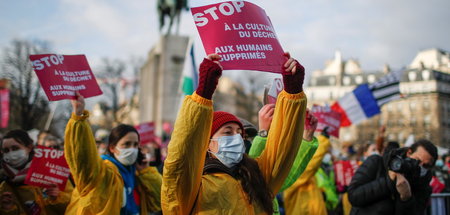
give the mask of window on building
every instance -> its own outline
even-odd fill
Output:
[[[425,115],[424,118],[424,126],[429,126],[431,123],[431,117],[428,113],[428,115]]]
[[[336,84],[336,80],[335,77],[329,77],[328,81],[330,85],[335,85]]]
[[[372,74],[368,76],[368,82],[370,83],[374,83],[376,79],[374,75]]]
[[[401,102],[397,102],[397,109],[398,111],[402,111],[402,108],[403,106]]]
[[[408,74],[409,81],[415,81],[416,79],[417,74],[416,73],[415,71],[410,71]]]
[[[361,84],[363,81],[363,77],[361,76],[357,76],[355,77],[355,81],[357,84]]]
[[[347,76],[343,78],[343,84],[346,85],[350,85],[351,82],[351,78]]]
[[[411,101],[409,104],[410,110],[415,110],[416,108],[416,102],[415,101]]]
[[[423,103],[423,109],[425,110],[429,110],[430,108],[430,104],[429,100],[424,100]]]
[[[428,81],[430,77],[430,71],[428,70],[423,70],[422,73],[422,77],[424,81]]]
[[[393,110],[393,104],[387,104],[387,106],[388,112],[392,112]]]

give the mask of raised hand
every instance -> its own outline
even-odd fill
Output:
[[[73,109],[73,111],[76,115],[80,116],[82,115],[84,110],[85,110],[85,101],[83,96],[77,91],[76,94],[76,100],[71,100],[72,105]]]
[[[287,51],[284,55],[287,59],[287,60],[283,66],[282,71],[284,86],[285,91],[291,94],[295,94],[299,93],[303,91],[303,84],[305,73],[304,67],[296,60],[295,59],[290,57],[290,55]]]
[[[50,187],[46,188],[46,194],[51,198],[49,199],[55,200],[58,196],[60,192],[59,188],[56,186],[58,185],[52,184]]]
[[[209,54],[203,61],[200,65],[199,72],[199,82],[198,86],[196,90],[196,93],[202,97],[207,99],[211,99],[214,92],[217,86],[219,78],[221,77],[222,73],[223,67],[221,66],[219,61],[221,57],[217,54]]]
[[[259,131],[260,130],[264,130],[269,131],[270,127],[273,117],[275,106],[275,104],[265,104],[260,110],[258,114]]]
[[[309,141],[313,140],[315,130],[316,130],[318,122],[317,118],[308,110],[306,112],[306,117],[305,124],[308,124],[304,126],[303,138],[304,140]]]

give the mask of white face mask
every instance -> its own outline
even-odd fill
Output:
[[[12,151],[3,154],[3,159],[6,163],[15,168],[17,168],[21,166],[27,162],[28,160],[29,154],[23,149],[19,149],[21,150]]]
[[[131,165],[135,163],[138,155],[138,149],[136,148],[125,148],[121,149],[116,147],[116,148],[120,153],[119,155],[115,154],[116,157],[119,162],[126,166]]]
[[[230,168],[237,164],[242,160],[244,152],[245,152],[245,147],[244,142],[241,135],[237,134],[233,136],[224,136],[211,140],[215,140],[218,141],[218,151],[217,153],[211,152],[213,154],[226,166]]]

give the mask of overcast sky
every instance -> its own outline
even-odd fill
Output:
[[[335,50],[341,50],[344,59],[353,58],[357,59],[365,70],[380,70],[386,62],[393,68],[399,68],[410,63],[418,51],[429,48],[440,48],[450,52],[450,0],[342,0],[338,1],[334,0],[255,0],[253,2],[264,8],[270,17],[283,48],[289,51],[310,71],[322,69],[326,60],[333,58]],[[133,55],[146,57],[147,53],[159,38],[156,4],[156,0],[27,0],[1,0],[0,5],[0,47],[4,48],[14,38],[49,40],[54,50],[61,54],[85,54],[91,64],[97,64],[102,57],[119,58],[126,59]],[[180,33],[198,39],[197,32],[190,13],[184,11]]]

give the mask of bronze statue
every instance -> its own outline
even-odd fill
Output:
[[[170,18],[169,19],[169,23],[166,34],[171,34],[171,31],[174,20],[176,19],[177,27],[177,34],[179,27],[181,10],[184,9],[188,10],[188,0],[158,0],[157,5],[159,17],[159,28],[161,32],[163,28],[166,24],[166,17]]]

